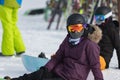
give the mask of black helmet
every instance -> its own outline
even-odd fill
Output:
[[[110,12],[112,11],[110,7],[104,6],[100,6],[102,7],[98,7],[95,12],[95,15],[105,15]]]
[[[70,35],[71,38],[75,39],[79,38],[83,35],[84,31],[84,29],[80,32],[69,32],[68,27],[70,25],[79,24],[83,24],[83,27],[86,23],[85,19],[81,14],[75,13],[71,15],[70,15],[67,20],[67,30]]]
[[[85,24],[86,23],[85,19],[81,14],[75,13],[71,15],[70,15],[67,20],[67,26],[77,24]]]

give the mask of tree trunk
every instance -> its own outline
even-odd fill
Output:
[[[117,0],[118,4],[117,3],[118,7],[118,19],[120,25],[120,1],[120,0]],[[119,27],[119,34],[120,32],[120,26]]]

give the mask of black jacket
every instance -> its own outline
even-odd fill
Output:
[[[110,61],[113,55],[114,48],[116,50],[118,61],[118,66],[120,69],[120,41],[119,34],[119,30],[118,26],[115,26],[114,22],[112,20],[108,20],[110,21],[107,21],[103,24],[102,24],[98,26],[102,29],[103,37],[102,35],[102,39],[99,43],[99,45],[101,49],[100,50],[100,55],[104,57],[106,62],[106,68],[110,67],[109,66]]]

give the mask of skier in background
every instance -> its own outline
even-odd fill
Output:
[[[120,45],[119,30],[119,23],[118,25],[117,21],[113,21],[112,18],[112,11],[110,7],[104,6],[100,6],[102,7],[98,7],[95,12],[95,19],[96,23],[101,29],[103,33],[102,39],[99,43],[100,49],[100,54],[105,60],[106,64],[105,68],[109,68],[109,66],[111,59],[112,58],[114,49],[116,50],[118,62],[118,67],[120,70]]]
[[[45,21],[49,21],[49,20],[51,16],[50,15],[52,11],[56,5],[56,1],[54,0],[47,0],[46,2],[46,6],[44,16]]]
[[[58,0],[58,2],[57,0],[54,8],[53,8],[50,21],[49,20],[49,24],[47,28],[49,30],[51,27],[52,22],[53,22],[56,15],[58,14],[57,24],[56,27],[56,31],[59,27],[59,24],[62,16],[63,10],[64,9],[67,7],[67,0]]]
[[[99,53],[99,47],[97,44],[101,38],[102,36],[101,30],[96,26],[92,25],[87,25],[83,16],[79,14],[73,14],[69,16],[67,20],[67,26],[66,28],[68,32],[65,39],[64,40],[61,44],[54,57],[52,57],[48,63],[44,66],[42,67],[38,70],[32,73],[28,74],[24,74],[24,75],[17,78],[14,78],[10,79],[9,77],[9,80],[86,80],[88,75],[91,69],[94,75],[94,79],[97,80],[103,80],[103,76],[101,70],[100,71]]]
[[[72,13],[79,13],[80,7],[80,0],[72,0]]]
[[[11,0],[13,1],[9,0],[0,0],[0,19],[2,24],[3,30],[2,41],[2,45],[1,50],[2,48],[2,53],[0,53],[0,56],[13,56],[16,52],[16,55],[19,55],[25,52],[26,48],[25,50],[25,46],[22,39],[21,34],[17,26],[18,16],[18,9],[20,8],[22,0]]]

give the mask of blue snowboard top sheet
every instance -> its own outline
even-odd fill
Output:
[[[27,70],[27,71],[32,72],[33,72],[39,69],[40,67],[45,65],[49,60],[50,59],[41,58],[27,55],[22,55],[22,60],[23,64]]]

